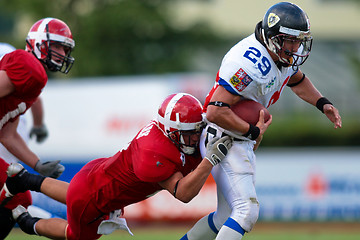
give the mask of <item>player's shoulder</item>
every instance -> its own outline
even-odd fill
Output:
[[[20,58],[36,60],[35,56],[31,53],[21,49],[17,49],[9,53],[12,57],[13,58]]]
[[[231,48],[229,52],[225,55],[220,69],[220,73],[226,78],[231,79],[234,75],[239,74],[246,74],[252,81],[261,82],[266,81],[266,77],[265,77],[270,70],[272,65],[272,60],[265,47],[255,38],[255,34],[252,34],[239,42]]]
[[[39,60],[31,53],[21,49],[18,49],[5,55],[3,61],[4,59],[5,63],[9,68],[14,67],[18,69],[22,69],[25,71],[30,72],[35,74],[39,74],[43,75],[46,74],[45,69]]]
[[[158,182],[162,181],[166,179],[175,173],[175,169],[182,163],[180,151],[176,147],[171,141],[157,126],[156,122],[154,121],[142,129],[139,133],[135,138],[136,143],[137,147],[137,157],[133,159],[134,171],[137,177],[143,181],[150,182]]]

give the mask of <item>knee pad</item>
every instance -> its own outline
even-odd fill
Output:
[[[247,200],[239,202],[239,203],[234,206],[231,216],[235,221],[239,223],[239,224],[246,232],[250,232],[255,224],[258,218],[259,214],[259,204],[256,198],[251,198]]]

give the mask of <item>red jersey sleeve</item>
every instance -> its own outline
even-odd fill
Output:
[[[42,88],[46,85],[47,81],[47,77],[46,72],[40,61],[36,59],[34,55],[28,52],[19,49],[5,55],[1,61],[0,69],[6,71],[7,75],[15,86],[15,91],[17,95],[20,95],[30,97],[38,96],[41,92]],[[27,96],[30,92],[32,96]]]

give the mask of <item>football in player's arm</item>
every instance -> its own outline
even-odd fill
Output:
[[[217,186],[217,210],[200,219],[180,240],[198,240],[207,239],[226,240],[241,240],[245,233],[250,232],[257,221],[260,207],[255,189],[256,163],[256,157],[254,151],[259,145],[264,134],[272,120],[264,121],[264,111],[261,111],[259,121],[254,125],[243,120],[232,111],[231,107],[243,98],[253,100],[258,102],[267,108],[278,101],[283,90],[288,86],[298,97],[316,107],[334,124],[334,128],[341,128],[342,124],[340,115],[336,107],[316,89],[307,76],[299,68],[309,56],[312,45],[312,38],[308,16],[301,8],[294,4],[287,2],[282,2],[272,5],[265,14],[263,20],[256,25],[254,33],[243,39],[231,48],[223,59],[213,88],[206,99],[204,107],[206,117],[209,122],[205,130],[209,139],[214,136],[220,136],[224,133],[234,137],[234,143],[227,157],[218,165],[211,170]],[[205,140],[200,142],[200,148],[204,147]]]

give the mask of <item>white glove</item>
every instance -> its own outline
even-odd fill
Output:
[[[42,175],[47,177],[56,178],[60,177],[63,172],[64,172],[65,168],[64,166],[60,164],[60,160],[54,161],[48,161],[43,163],[39,160],[36,164],[34,168],[34,170],[41,174]]]
[[[111,212],[108,220],[103,220],[100,224],[97,231],[97,234],[106,235],[111,234],[114,230],[118,229],[125,230],[130,234],[133,235],[133,234],[128,227],[125,218],[120,218],[121,214],[121,210],[116,210],[112,212]]]
[[[227,154],[229,149],[231,148],[233,140],[230,136],[225,136],[221,138],[217,137],[214,137],[210,142],[209,141],[206,147],[207,150],[205,158],[214,166],[223,160]]]

